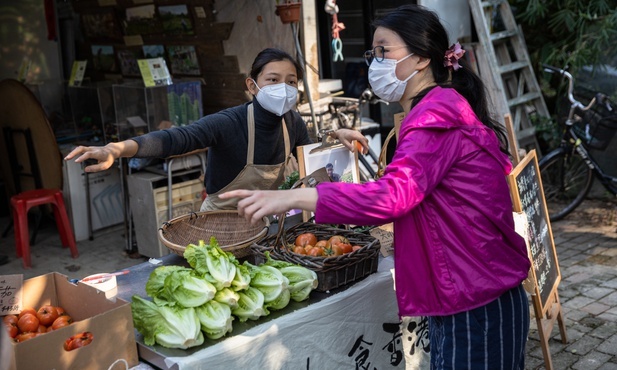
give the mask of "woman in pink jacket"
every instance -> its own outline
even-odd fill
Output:
[[[375,21],[373,49],[364,54],[369,64],[369,81],[376,95],[385,100],[400,103],[406,114],[400,129],[399,140],[392,160],[379,180],[362,184],[338,183],[321,183],[317,187],[268,192],[240,190],[228,193],[225,197],[241,197],[239,212],[251,220],[297,208],[314,211],[316,222],[370,225],[394,222],[395,274],[396,292],[400,316],[429,316],[431,369],[524,369],[525,346],[529,327],[528,299],[521,283],[527,276],[530,265],[524,240],[515,232],[510,197],[505,175],[512,169],[508,156],[506,136],[496,122],[490,118],[485,90],[481,81],[465,63],[460,45],[449,46],[447,33],[435,14],[419,6],[403,6]]]

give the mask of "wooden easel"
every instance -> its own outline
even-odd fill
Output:
[[[536,295],[533,296],[533,303],[537,326],[546,369],[551,370],[553,369],[552,360],[548,342],[556,320],[558,321],[559,328],[561,339],[564,344],[568,342],[566,329],[564,320],[564,316],[556,288],[544,306],[542,308]]]
[[[509,146],[510,153],[512,157],[512,162],[515,167],[520,161],[520,157],[521,153],[519,151],[518,141],[515,134],[511,116],[509,113],[504,115],[504,123],[506,128]]]
[[[567,344],[567,337],[563,313],[557,290],[561,277],[560,271],[542,185],[537,158],[535,150],[531,150],[516,166],[508,177],[514,212],[524,212],[528,220],[528,235],[527,239],[532,266],[530,272],[534,288],[532,301],[546,369],[553,370],[549,344],[550,335],[556,321],[558,321],[562,342]]]

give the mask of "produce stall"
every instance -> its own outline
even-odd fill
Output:
[[[411,341],[411,336],[401,336],[392,278],[393,258],[379,255],[379,242],[367,233],[325,225],[301,222],[285,229],[284,236],[277,232],[278,223],[267,229],[269,235],[228,253],[213,234],[207,244],[201,237],[197,244],[190,243],[174,253],[112,273],[95,274],[78,281],[56,273],[28,280],[24,284],[25,309],[3,318],[8,334],[15,339],[6,344],[16,357],[15,367],[42,368],[31,364],[27,349],[47,343],[54,344],[49,355],[62,361],[56,368],[69,368],[66,363],[78,363],[85,358],[97,363],[89,368],[107,369],[119,360],[126,360],[129,367],[172,369],[299,369],[349,368],[376,369],[404,368],[403,341]],[[305,255],[297,248],[316,249],[320,242],[326,242],[326,255]],[[121,315],[122,325],[105,325],[105,320],[116,312]],[[184,222],[194,228],[207,217],[199,215]],[[166,242],[176,233],[170,223],[166,228]],[[55,317],[47,323],[42,320],[53,311]],[[242,227],[234,224],[232,231],[238,235]],[[26,317],[32,317],[32,325],[26,325]],[[8,284],[17,292],[19,284]],[[219,224],[220,241],[225,239]],[[55,323],[65,318],[62,326]]]
[[[159,345],[147,346],[141,333],[135,331],[139,356],[141,360],[163,369],[245,368],[250,369],[301,369],[354,368],[379,369],[404,368],[401,337],[399,332],[396,302],[391,271],[393,264],[392,257],[380,258],[377,272],[363,279],[328,292],[313,291],[307,301],[292,302],[282,310],[272,311],[270,315],[242,323],[234,319],[232,332],[217,340],[206,339],[202,345],[184,350],[166,348]],[[151,273],[158,265],[147,262],[130,268],[130,273],[117,277],[118,287],[117,296],[128,301],[135,295],[146,297],[145,285]],[[161,259],[163,265],[176,265],[187,266],[187,260],[173,253]]]

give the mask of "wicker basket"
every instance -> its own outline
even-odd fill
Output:
[[[213,235],[223,250],[230,252],[238,258],[246,257],[251,254],[250,244],[262,238],[267,234],[270,223],[265,216],[260,224],[252,225],[242,217],[234,210],[229,211],[211,211],[187,214],[173,219],[164,223],[159,229],[158,234],[159,238],[164,245],[176,254],[183,256],[184,250],[188,244],[196,244],[203,239],[207,244]]]
[[[323,225],[305,222],[293,226],[286,230],[284,228],[276,235],[272,235],[252,244],[251,248],[258,264],[266,260],[265,253],[268,252],[273,259],[286,261],[304,266],[316,272],[319,284],[316,290],[323,292],[340,287],[365,277],[377,271],[380,246],[379,241],[370,235]],[[327,239],[334,235],[340,235],[345,237],[354,245],[361,245],[361,249],[340,256],[326,257],[316,257],[297,254],[280,247],[283,244],[293,244],[297,236],[308,232],[315,234],[318,239]]]

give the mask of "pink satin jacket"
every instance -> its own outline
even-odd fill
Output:
[[[505,175],[511,171],[512,166],[507,156],[500,151],[496,135],[479,121],[467,101],[453,89],[436,87],[406,116],[402,124],[395,153],[382,178],[377,181],[361,184],[339,183],[322,183],[317,186],[319,196],[315,214],[317,223],[345,223],[363,225],[376,225],[394,222],[395,284],[400,316],[434,316],[449,315],[473,309],[493,301],[506,291],[518,285],[526,278],[530,265],[524,240],[515,232],[510,195]]]

